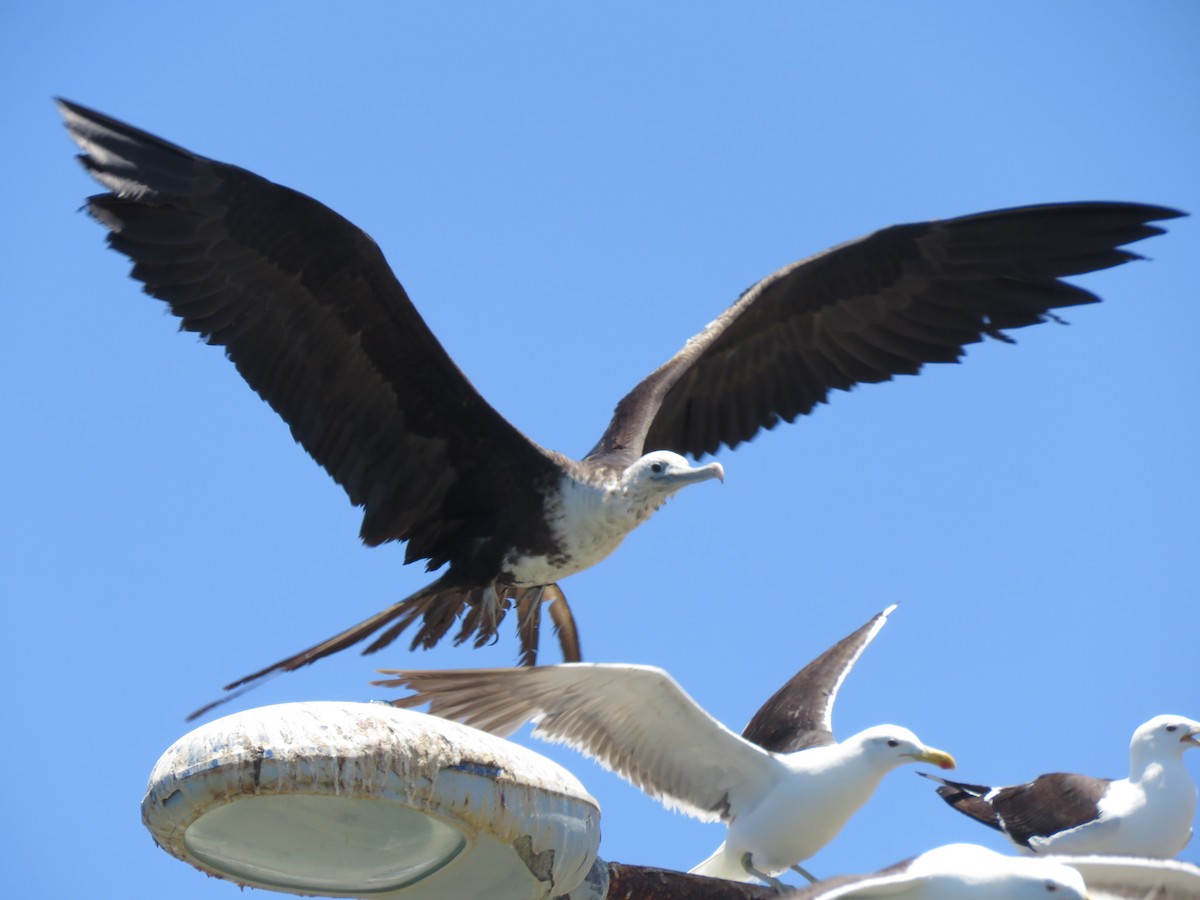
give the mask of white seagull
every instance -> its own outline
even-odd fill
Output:
[[[1200,722],[1176,715],[1159,715],[1138,727],[1130,744],[1130,776],[1115,780],[1065,773],[1044,774],[1026,784],[998,787],[961,783],[926,775],[939,783],[938,794],[959,811],[1005,834],[1021,852],[1036,854],[1112,854],[1172,859],[1190,842],[1197,801],[1197,788],[1182,760],[1185,750],[1200,745]]]
[[[874,874],[843,876],[817,883],[805,890],[789,895],[794,900],[838,900],[854,898],[894,898],[898,900],[1047,900],[1089,900],[1083,876],[1071,866],[1055,861],[1006,856],[981,846],[970,844],[951,844],[939,847]]]
[[[739,881],[759,879],[781,890],[777,875],[791,868],[814,880],[799,864],[823,848],[870,797],[885,774],[900,765],[924,761],[948,770],[956,765],[949,754],[923,744],[911,730],[895,725],[873,726],[838,743],[832,735],[831,712],[838,689],[860,655],[882,627],[894,604],[809,664],[766,702],[739,737],[707,713],[661,668],[637,665],[572,663],[542,667],[435,671],[379,670],[395,677],[373,683],[390,687],[409,687],[417,693],[392,702],[404,708],[430,703],[430,712],[506,737],[528,720],[537,723],[533,735],[578,749],[669,807],[706,821],[722,820],[727,824],[726,841],[692,872]]]

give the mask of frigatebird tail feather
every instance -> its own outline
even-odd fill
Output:
[[[433,646],[449,626],[465,601],[464,590],[440,579],[416,593],[343,631],[302,651],[227,684],[223,689],[234,692],[195,711],[187,717],[189,721],[240,695],[269,676],[280,672],[296,670],[360,642],[390,623],[396,623],[364,650],[364,656],[386,646],[419,616],[425,615],[426,621],[413,644],[414,648],[426,640],[425,647]],[[436,622],[441,631],[430,638],[425,638],[432,622]],[[438,613],[437,618],[431,618],[432,613]]]
[[[521,592],[516,604],[517,618],[517,628],[520,645],[519,666],[536,666],[542,610],[541,597],[543,590],[527,590]]]
[[[364,656],[385,648],[419,618],[423,621],[409,648],[431,648],[439,642],[457,619],[461,618],[462,625],[454,640],[456,646],[472,638],[476,647],[497,639],[499,626],[510,606],[516,605],[521,649],[519,665],[536,666],[542,604],[548,602],[555,633],[559,639],[565,663],[581,661],[578,633],[572,613],[560,588],[556,585],[517,589],[492,586],[487,588],[464,588],[443,578],[401,601],[324,641],[228,684],[223,690],[233,692],[200,708],[188,716],[189,721],[242,694],[272,674],[296,670],[362,641],[386,626],[390,626],[363,650]]]

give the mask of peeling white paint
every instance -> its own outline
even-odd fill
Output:
[[[238,713],[201,726],[170,746],[153,769],[142,805],[143,820],[159,847],[210,874],[264,888],[272,885],[233,878],[196,858],[184,843],[187,830],[206,811],[251,797],[313,795],[382,800],[419,810],[464,832],[468,847],[442,868],[405,890],[376,896],[483,898],[538,899],[565,894],[582,882],[594,860],[599,838],[599,805],[571,773],[537,753],[472,728],[423,714],[375,703],[309,702],[266,707]]]

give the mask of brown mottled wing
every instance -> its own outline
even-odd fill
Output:
[[[223,348],[249,385],[288,423],[294,436],[364,510],[362,537],[369,544],[408,539],[407,560],[430,558],[432,568],[456,558],[485,524],[527,502],[530,483],[553,472],[553,462],[483,400],[427,328],[370,236],[319,202],[239,168],[210,160],[77,104],[59,100],[59,108],[89,174],[111,191],[88,199],[89,212],[109,229],[109,245],[133,259],[133,275],[149,294],[166,301],[184,328]]]
[[[1117,265],[1140,257],[1119,247],[1164,232],[1147,222],[1184,215],[1174,209],[1131,203],[1087,202],[1021,207],[885,229],[785,267],[755,284],[729,309],[620,401],[610,424],[591,456],[637,457],[645,450],[667,449],[697,457],[753,438],[758,432],[812,411],[834,389],[849,390],[857,384],[887,381],[898,374],[916,374],[926,362],[958,362],[966,346],[988,335],[1009,341],[1003,330],[1045,322],[1053,309],[1098,301],[1095,295],[1060,279]]]
[[[832,727],[832,711],[838,690],[862,653],[882,628],[896,605],[892,605],[872,618],[869,622],[831,647],[806,666],[773,695],[754,715],[742,733],[744,738],[770,752],[785,753],[835,742]]]

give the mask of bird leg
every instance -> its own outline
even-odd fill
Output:
[[[803,867],[797,863],[791,866],[792,870],[800,874],[804,877],[811,883],[815,883],[819,880],[811,874]]]
[[[763,872],[754,867],[752,863],[752,856],[750,852],[745,852],[741,859],[741,865],[746,872],[769,886],[778,893],[784,893],[788,888],[785,884],[778,879]]]
[[[582,660],[578,631],[573,615],[565,596],[557,584],[552,584],[545,587],[544,596],[548,598],[548,612],[554,627],[554,633],[558,637],[564,662],[578,662]]]
[[[581,660],[578,631],[571,611],[563,593],[556,583],[519,589],[514,592],[518,617],[517,631],[520,643],[519,666],[533,666],[537,664],[541,609],[546,606],[559,642],[564,662],[577,662]]]

